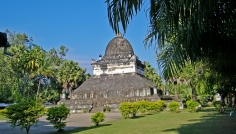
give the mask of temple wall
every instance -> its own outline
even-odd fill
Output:
[[[94,67],[93,71],[94,75],[109,74],[118,74],[127,73],[131,73],[135,72],[135,68],[134,66],[136,65],[132,64],[124,65],[118,65],[115,64],[111,65],[107,65],[107,68],[100,69],[102,68],[100,66]]]
[[[64,100],[64,101],[62,100],[58,103],[60,104],[64,103],[72,112],[82,112],[83,109],[87,109],[87,110],[91,108],[91,107],[96,108],[103,108],[105,106],[109,106],[113,109],[118,109],[120,103],[123,102],[134,102],[143,100],[150,101],[155,101],[160,100],[160,97],[157,95],[153,95],[151,96],[138,96],[128,97],[110,98],[102,98],[80,99]]]
[[[118,64],[109,65],[108,63],[107,68],[104,69],[104,67],[102,70],[100,66],[98,66],[94,67],[93,72],[94,75],[111,74],[118,74],[131,73],[135,73],[139,74],[144,75],[144,73],[143,69],[140,68],[135,65],[135,63],[129,63],[131,64],[123,65],[116,65]]]

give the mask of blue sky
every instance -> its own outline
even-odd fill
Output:
[[[33,42],[38,45],[42,46],[44,49],[49,50],[53,48],[58,48],[62,45],[66,46],[69,50],[67,54],[66,59],[77,61],[82,68],[86,68],[88,73],[92,74],[91,59],[98,59],[99,54],[104,55],[106,47],[110,40],[116,36],[109,24],[107,16],[107,6],[104,0],[28,0],[1,0],[1,6],[0,10],[1,16],[0,27],[0,31],[3,32],[7,29],[12,32],[20,33],[24,33],[30,37],[33,37]],[[158,67],[156,63],[154,51],[154,47],[145,48],[143,42],[148,26],[148,21],[146,18],[144,11],[142,11],[134,18],[128,28],[124,38],[128,39],[134,49],[134,53],[138,56],[141,61],[149,61],[153,67],[157,69]]]

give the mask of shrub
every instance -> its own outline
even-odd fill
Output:
[[[94,126],[98,126],[100,122],[104,121],[105,117],[104,113],[100,112],[96,112],[95,114],[91,116],[91,121],[96,125]]]
[[[3,115],[4,117],[4,113],[5,113],[7,109],[6,108],[4,109],[0,109],[0,115]]]
[[[64,105],[66,104],[62,104],[62,105],[49,108],[47,112],[47,118],[45,119],[50,120],[48,121],[54,125],[52,126],[60,131],[66,126],[66,122],[65,121],[70,114],[70,110]]]
[[[46,111],[45,107],[40,104],[42,103],[39,103],[34,100],[22,100],[22,101],[16,104],[11,105],[7,107],[5,111],[3,111],[3,114],[8,118],[8,122],[11,123],[11,127],[20,126],[21,128],[21,132],[25,127],[27,134],[28,134],[31,126],[36,124],[38,121],[38,120]]]
[[[169,107],[170,111],[174,112],[178,112],[176,111],[178,110],[180,106],[179,102],[175,101],[170,102],[168,105],[168,109]]]
[[[195,101],[190,100],[186,102],[187,108],[190,109],[190,112],[196,112],[197,111],[197,107],[199,104],[199,103]]]
[[[148,101],[138,101],[136,102],[138,110],[143,116],[146,112],[147,112],[149,103]]]
[[[160,104],[161,108],[160,106],[161,109],[159,110],[162,111],[166,108],[166,102],[162,100],[159,100],[155,102],[159,104]]]
[[[161,105],[159,103],[155,102],[149,102],[148,104],[147,111],[151,114],[153,114],[160,111],[161,107]]]
[[[122,102],[119,107],[119,109],[121,112],[122,117],[125,119],[129,118],[129,102]]]
[[[131,112],[133,118],[134,117],[137,115],[139,107],[135,101],[133,104],[132,102],[132,109],[130,109],[130,114]]]
[[[131,113],[133,117],[135,117],[137,113],[138,109],[138,105],[136,103],[126,102],[122,102],[119,107],[119,109],[121,112],[123,118],[125,119],[129,118],[129,116]]]
[[[221,110],[221,102],[219,101],[214,101],[213,104],[215,108],[219,111]]]

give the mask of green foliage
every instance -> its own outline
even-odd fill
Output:
[[[69,97],[68,94],[66,97],[67,99],[72,97],[72,89],[74,89],[78,87],[80,85],[86,80],[87,76],[85,74],[86,70],[81,68],[77,62],[70,60],[66,60],[62,62],[62,64],[58,69],[58,75],[57,79],[59,83],[63,86],[63,88],[67,90],[67,93],[69,93]]]
[[[214,101],[213,104],[215,108],[219,111],[221,110],[221,102],[219,101]]]
[[[105,118],[105,116],[103,112],[96,112],[95,114],[91,116],[91,121],[96,125],[94,126],[98,126],[100,122],[103,122]]]
[[[161,104],[157,102],[149,102],[148,104],[147,111],[151,114],[153,114],[160,111],[161,109]]]
[[[49,108],[47,111],[47,118],[45,119],[49,120],[49,122],[53,124],[53,127],[60,130],[66,126],[66,122],[65,121],[70,114],[70,110],[64,105],[66,104],[62,104],[62,105]]]
[[[22,131],[25,127],[27,133],[29,133],[29,131],[30,127],[38,122],[39,117],[41,117],[46,111],[45,107],[44,107],[39,103],[33,100],[24,100],[20,102],[19,103],[8,106],[4,112],[3,113],[8,119],[8,121],[11,125],[11,127],[20,126]]]
[[[47,88],[41,92],[40,96],[44,101],[49,102],[54,102],[55,103],[58,99],[59,94],[57,90],[54,90],[52,89]]]
[[[120,105],[119,109],[121,112],[123,118],[126,119],[130,117],[131,114],[133,118],[134,117],[139,113],[141,113],[141,115],[149,114],[153,114],[164,110],[166,106],[166,105],[165,101],[158,100],[160,101],[152,102],[145,101],[129,102],[122,102]]]
[[[123,118],[126,119],[130,117],[130,114],[132,114],[132,117],[135,117],[137,113],[138,109],[138,105],[136,103],[126,102],[122,102],[119,107],[119,109],[121,112]]]
[[[174,112],[178,112],[176,111],[178,110],[180,106],[179,102],[175,101],[170,102],[168,105],[168,109],[169,107],[170,111]]]
[[[132,102],[134,103],[131,103],[131,107],[130,112],[132,115],[132,117],[136,117],[139,107],[136,102]]]
[[[198,108],[196,107],[200,104],[197,102],[192,100],[188,100],[186,103],[188,109],[190,109],[190,112],[196,112]]]
[[[33,38],[29,37],[25,34],[11,32],[7,30],[6,32],[8,35],[8,40],[11,45],[8,51],[15,55],[9,58],[10,57],[0,54],[0,71],[0,102],[8,103],[19,102],[22,97],[25,98],[40,97],[46,101],[50,101],[54,102],[58,100],[59,96],[58,92],[61,92],[62,86],[66,87],[67,85],[72,90],[83,82],[90,77],[88,74],[85,74],[86,70],[79,67],[77,62],[72,61],[70,62],[76,63],[76,66],[63,66],[65,61],[64,57],[65,57],[68,50],[65,46],[62,46],[58,49],[52,49],[47,51],[41,47],[43,45],[37,45],[33,42]],[[67,71],[64,78],[68,76],[68,81],[66,86],[65,82],[62,84],[57,84],[62,82],[60,80],[60,75],[63,70]],[[0,50],[1,52],[4,50]]]
[[[144,75],[147,79],[151,80],[152,82],[156,84],[158,89],[163,89],[164,87],[164,83],[163,85],[162,78],[157,74],[157,70],[151,66],[149,62],[145,62]]]
[[[205,94],[203,95],[198,95],[197,98],[199,100],[201,104],[206,103],[207,103],[210,96],[209,94]]]
[[[140,112],[143,116],[147,111],[149,102],[147,101],[137,101],[136,103],[138,106],[138,112]]]
[[[5,107],[4,109],[0,109],[0,115],[3,115],[4,117],[4,112],[5,114],[7,110]]]
[[[192,1],[180,0],[176,1],[162,0],[149,1],[141,0],[126,1],[112,0],[107,0],[108,19],[112,28],[116,33],[120,32],[120,26],[121,24],[125,33],[128,26],[133,18],[144,8],[148,9],[146,13],[149,19],[150,27],[148,27],[147,34],[145,38],[145,45],[150,47],[153,43],[157,44],[156,49],[157,60],[163,70],[169,68],[171,74],[173,74],[179,69],[185,65],[184,61],[191,61],[192,63],[197,61],[202,60],[211,68],[227,79],[233,80],[236,73],[236,65],[234,61],[236,61],[235,50],[235,39],[236,31],[234,30],[236,13],[234,11],[235,1],[231,0],[216,0],[208,1],[202,0],[198,1],[194,0]]]
[[[159,103],[157,104],[160,105],[160,111],[163,111],[166,107],[166,102],[162,100],[159,100],[155,103]]]

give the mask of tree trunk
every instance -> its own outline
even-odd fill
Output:
[[[29,134],[30,127],[26,127],[26,133]]]
[[[177,81],[174,81],[174,85],[175,95],[175,100],[178,101],[179,99],[178,98],[177,89],[176,85],[177,87]]]
[[[72,88],[70,86],[69,91],[69,96],[71,100],[72,98]]]
[[[196,93],[195,89],[190,81],[190,86],[192,90],[192,100],[195,101],[196,101]]]
[[[41,79],[41,77],[38,84],[38,87],[36,95],[36,99],[37,99],[39,95],[39,91],[41,82],[40,83]]]
[[[225,106],[224,101],[225,97],[223,96],[221,96],[220,111],[222,113],[225,111],[224,106]]]
[[[178,96],[177,92],[176,85],[174,85],[175,93],[175,98],[177,102],[178,100]]]

